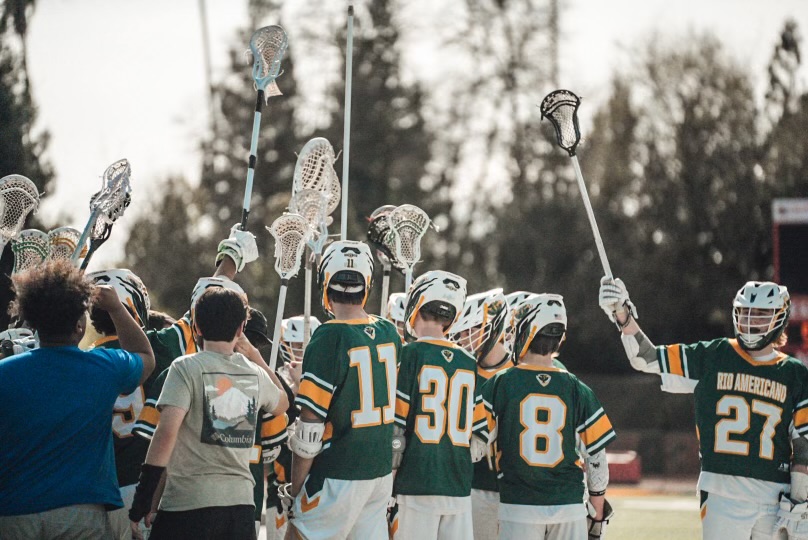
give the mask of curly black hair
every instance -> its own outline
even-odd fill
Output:
[[[46,263],[11,277],[16,293],[16,299],[12,308],[22,320],[27,321],[31,328],[39,332],[41,341],[53,341],[67,338],[72,334],[78,322],[90,306],[94,288],[92,282],[85,278],[84,274],[69,261],[61,260]]]

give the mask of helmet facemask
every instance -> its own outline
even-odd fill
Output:
[[[790,313],[790,299],[787,289],[770,282],[748,282],[738,291],[733,302],[733,325],[735,334],[741,347],[749,351],[758,351],[777,341],[786,329]]]

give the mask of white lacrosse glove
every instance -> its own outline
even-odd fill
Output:
[[[804,517],[808,511],[808,503],[804,502],[795,505],[787,495],[781,495],[779,508],[777,514],[777,519],[774,529],[775,533],[773,538],[780,539],[808,540],[808,521]]]
[[[610,320],[621,328],[625,326],[618,323],[616,313],[629,313],[633,319],[637,320],[638,318],[636,307],[631,301],[627,290],[622,280],[618,278],[612,279],[606,276],[601,279],[599,293],[599,304]],[[626,325],[630,319],[626,318]]]
[[[282,509],[282,513],[286,515],[289,520],[294,519],[294,504],[295,498],[290,493],[292,485],[291,483],[280,484],[278,488],[278,496]]]
[[[470,443],[471,459],[473,463],[479,462],[489,454],[489,445],[481,438],[476,435],[472,435]]]
[[[258,252],[255,235],[249,232],[240,229],[240,224],[236,224],[231,229],[229,237],[219,243],[215,262],[217,266],[226,255],[234,261],[238,272],[242,271],[245,265],[258,259]]]
[[[392,441],[393,457],[392,467],[394,470],[399,468],[406,448],[406,440],[404,436],[404,430],[397,426],[394,426],[394,432]]]
[[[600,520],[595,519],[596,513],[594,506],[588,501],[586,502],[587,510],[587,517],[588,539],[591,540],[599,540],[605,538],[605,532],[606,526],[614,514],[611,504],[604,498],[603,518]]]

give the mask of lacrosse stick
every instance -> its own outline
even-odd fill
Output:
[[[581,98],[567,90],[556,90],[547,95],[543,100],[540,106],[541,116],[550,120],[556,132],[558,146],[567,151],[571,158],[574,168],[579,188],[585,207],[605,275],[611,279],[612,274],[590,201],[576,154],[576,148],[580,141],[580,134],[577,113]]]
[[[241,229],[246,230],[251,201],[254,175],[257,158],[257,147],[260,129],[262,110],[265,101],[270,97],[282,95],[274,80],[280,75],[281,61],[288,45],[288,38],[283,28],[277,25],[273,25],[261,28],[254,32],[250,40],[250,48],[253,58],[253,70],[252,74],[257,92],[248,162],[248,169],[242,211]]]
[[[309,225],[306,219],[298,214],[284,213],[267,228],[275,240],[275,269],[281,279],[281,286],[278,301],[269,367],[274,371],[276,365],[279,348],[281,330],[285,300],[289,279],[295,276],[300,269],[301,257],[310,233]]]
[[[394,209],[387,215],[395,246],[396,259],[405,269],[405,292],[409,290],[412,283],[412,274],[414,266],[420,259],[420,241],[430,224],[430,219],[424,211],[413,205],[405,204]]]
[[[29,213],[36,212],[39,204],[39,193],[34,183],[22,175],[13,174],[3,177],[0,182],[0,254],[8,242],[19,234]]]
[[[395,248],[390,229],[390,225],[387,216],[396,207],[392,205],[384,205],[373,212],[369,219],[367,238],[372,247],[374,247],[377,257],[382,264],[383,272],[380,315],[382,318],[386,317],[389,292],[389,282],[392,265],[391,260],[395,259],[393,252]]]
[[[70,227],[60,227],[50,231],[48,234],[50,246],[48,260],[70,260],[78,244],[81,234],[77,229]],[[81,257],[86,256],[86,249],[82,249]]]
[[[348,196],[349,172],[350,138],[351,101],[352,85],[352,65],[353,43],[353,27],[354,9],[351,2],[348,7],[348,17],[346,59],[345,91],[344,106],[345,110],[344,123],[343,174],[341,220],[341,232],[340,239],[344,241],[347,237]]]
[[[86,268],[94,252],[108,239],[114,222],[120,217],[131,202],[131,190],[130,181],[131,169],[129,163],[125,158],[115,162],[105,170],[102,180],[102,189],[91,197],[90,204],[90,216],[73,253],[71,259],[76,265],[89,236],[90,246],[81,265],[81,270]]]
[[[309,189],[304,189],[292,197],[289,207],[290,212],[304,217],[311,233],[306,243],[311,253],[305,257],[305,280],[304,303],[303,336],[304,349],[308,344],[311,332],[310,324],[311,306],[312,266],[312,256],[319,256],[323,248],[328,235],[326,219],[328,196],[325,192]]]
[[[297,158],[293,176],[293,195],[307,189],[313,190],[329,194],[328,214],[335,208],[339,201],[339,190],[337,190],[337,203],[333,202],[333,182],[338,182],[333,166],[336,159],[332,145],[327,139],[320,137],[314,137],[305,144]]]
[[[20,232],[18,236],[11,240],[12,250],[14,254],[14,266],[12,274],[17,274],[21,272],[37,266],[44,262],[48,257],[50,250],[50,242],[48,234],[36,229],[27,229]]]

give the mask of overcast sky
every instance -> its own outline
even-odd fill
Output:
[[[39,109],[39,126],[49,129],[52,138],[47,155],[57,173],[55,188],[41,210],[49,217],[59,216],[62,224],[82,228],[87,215],[89,197],[97,190],[103,170],[114,161],[125,156],[133,166],[133,210],[143,212],[156,180],[181,173],[193,182],[198,180],[197,134],[206,127],[207,111],[198,0],[38,0],[29,31],[29,60],[35,101]],[[786,17],[795,18],[802,34],[808,34],[808,1],[798,0],[568,0],[562,19],[562,85],[596,101],[604,98],[612,71],[625,64],[632,44],[655,31],[683,37],[689,31],[711,30],[724,42],[728,50],[761,77],[755,82],[760,94],[765,86],[765,69]],[[231,0],[207,0],[215,77],[227,71],[227,51],[232,45],[238,28],[246,24],[246,2]],[[125,226],[119,226],[92,266],[111,262],[121,258]],[[437,2],[424,2],[421,12],[425,17],[436,16]],[[329,0],[339,10],[345,2]],[[423,70],[429,76],[440,76],[433,71]],[[808,44],[803,42],[804,57]]]

